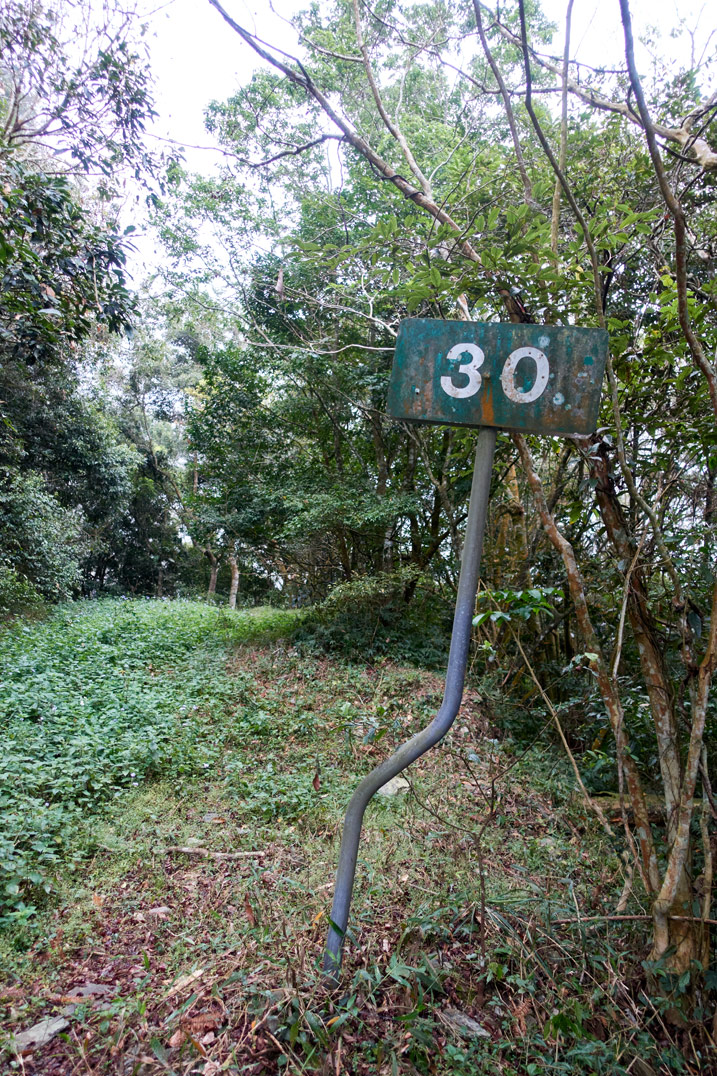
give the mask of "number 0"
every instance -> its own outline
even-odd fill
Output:
[[[524,404],[533,402],[541,396],[547,386],[549,378],[549,364],[546,355],[537,348],[527,346],[516,349],[510,353],[501,373],[501,383],[504,393],[512,402]],[[532,358],[536,365],[536,374],[534,383],[528,391],[523,391],[518,388],[515,381],[515,373],[519,363],[524,358]]]

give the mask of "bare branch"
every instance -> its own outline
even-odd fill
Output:
[[[417,163],[404,135],[397,123],[391,120],[382,101],[381,95],[374,77],[369,55],[362,34],[358,0],[353,0],[355,26],[358,46],[363,58],[366,75],[378,112],[386,127],[392,136],[398,143],[411,171],[419,183],[425,195],[432,200],[433,196],[431,186]]]
[[[684,124],[680,127],[672,127],[650,121],[652,131],[664,140],[678,143],[683,148],[689,147],[692,154],[692,159],[706,171],[717,170],[717,154],[704,139],[698,138],[690,145],[690,130]],[[644,127],[644,118],[632,110],[628,103],[615,100],[606,96],[600,91],[569,76],[566,81],[570,92],[586,103],[600,110],[619,114],[638,127]],[[538,65],[550,71],[562,79],[562,70],[560,65],[531,49],[529,54]],[[521,48],[521,40],[490,13],[494,20],[493,24],[505,40]]]
[[[446,224],[458,233],[458,226],[446,212],[438,207],[421,189],[417,189],[404,177],[398,173],[386,162],[373,149],[333,107],[328,99],[310,77],[299,60],[278,49],[274,50],[297,64],[301,70],[297,71],[271,54],[258,39],[234,21],[217,0],[208,0],[237,34],[263,59],[284,74],[292,83],[301,87],[321,108],[334,125],[342,132],[345,140],[365,158],[381,178],[390,182],[407,198],[425,209],[440,222]],[[463,252],[475,262],[481,263],[477,253],[465,243]]]
[[[321,54],[341,61],[361,64],[364,62],[362,56],[355,56],[338,53],[320,46],[309,38],[300,33],[299,39],[304,42],[312,49]]]
[[[600,327],[605,328],[605,321],[599,263],[596,249],[585,218],[577,203],[563,171],[560,166],[544,133],[532,104],[532,76],[525,15],[524,0],[519,0],[519,9],[521,28],[520,44],[523,53],[526,79],[525,100],[526,108],[541,145],[558,180],[565,193],[566,197],[579,224],[589,253],[592,269],[596,314]]]
[[[542,484],[536,470],[526,438],[518,433],[511,436],[520,455],[521,463],[547,536],[562,558],[566,571],[569,589],[581,635],[590,653],[591,667],[595,673],[597,683],[614,733],[619,765],[625,774],[635,818],[640,851],[638,862],[647,892],[655,894],[660,886],[658,863],[650,829],[647,805],[637,768],[629,749],[622,707],[614,679],[611,675],[595,631],[587,605],[585,584],[571,544],[561,532],[546,500]]]
[[[566,15],[565,40],[564,47],[562,81],[561,102],[561,127],[559,163],[561,170],[565,174],[567,162],[567,131],[568,109],[568,86],[571,26],[572,11],[574,0],[569,0]],[[551,249],[554,257],[557,258],[560,213],[561,187],[560,179],[556,177],[552,208],[551,231]]]
[[[503,76],[490,48],[484,29],[479,0],[473,0],[473,5],[478,32],[485,56],[490,66],[502,97],[519,170],[523,184],[525,201],[529,205],[534,205],[532,186],[526,167],[511,101]]]
[[[684,210],[667,177],[655,138],[655,127],[652,122],[635,62],[631,17],[628,0],[619,0],[624,32],[626,57],[631,84],[642,120],[649,152],[664,201],[673,219],[675,239],[675,280],[677,293],[679,322],[694,363],[706,379],[714,413],[717,419],[717,372],[707,358],[703,347],[692,327],[687,300],[687,277],[686,220]],[[717,154],[715,154],[715,166],[717,166]]]
[[[345,136],[328,133],[324,133],[318,138],[302,145],[285,150],[261,161],[255,162],[245,161],[240,158],[236,158],[246,164],[253,169],[257,169],[268,165],[280,159],[290,156],[297,156],[309,150],[330,140],[342,142]]]
[[[241,164],[254,169],[264,167],[284,157],[298,155],[330,140],[343,141],[343,135],[325,133],[315,140],[286,150],[260,161],[251,161],[224,147],[189,144],[172,138],[151,134],[151,138],[165,143],[196,150],[219,153],[226,157],[236,160]]]
[[[345,142],[352,146],[370,165],[378,177],[393,184],[403,195],[430,214],[437,222],[450,228],[458,238],[457,247],[462,255],[478,266],[482,266],[480,255],[468,240],[464,238],[458,224],[442,206],[437,205],[423,189],[417,188],[382,158],[362,136],[358,134],[348,121],[338,114],[329,100],[313,80],[299,60],[276,48],[276,52],[298,65],[298,71],[272,54],[258,38],[239,25],[225,10],[218,0],[208,0],[234,31],[266,62],[281,72],[294,84],[302,88],[321,108],[330,121],[342,132]],[[519,321],[521,316],[515,308],[515,301],[508,288],[498,285],[497,291],[504,303],[512,320]]]

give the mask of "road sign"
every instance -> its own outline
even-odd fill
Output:
[[[412,422],[472,426],[485,426],[555,435],[592,434],[597,424],[601,385],[607,353],[608,333],[599,329],[507,323],[480,323],[416,318],[402,321],[397,341],[388,398],[388,412],[392,417]]]
[[[406,421],[482,427],[477,439],[476,456],[443,702],[435,718],[362,779],[352,795],[346,812],[324,961],[325,974],[337,981],[347,927],[364,813],[375,792],[442,739],[455,721],[462,697],[476,595],[497,427],[546,434],[592,433],[596,425],[602,379],[607,352],[607,332],[593,329],[502,323],[479,323],[410,318],[401,324],[396,347],[388,401],[389,414]]]

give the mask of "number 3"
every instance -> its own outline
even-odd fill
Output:
[[[478,371],[484,360],[484,353],[480,347],[471,343],[461,343],[454,345],[449,351],[446,358],[449,363],[461,357],[466,352],[471,355],[470,361],[460,364],[454,374],[441,377],[441,388],[450,396],[457,399],[462,399],[470,397],[479,391],[482,381],[482,377]],[[469,378],[467,385],[461,388],[455,386],[452,379],[457,373],[464,374]]]

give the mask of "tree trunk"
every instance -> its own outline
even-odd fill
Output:
[[[666,970],[678,976],[689,969],[693,961],[697,960],[708,966],[709,944],[707,948],[707,964],[705,960],[704,944],[705,936],[704,924],[693,918],[695,914],[694,904],[695,896],[690,874],[691,848],[688,848],[685,863],[679,873],[676,893],[665,914],[660,909],[659,900],[655,902],[653,943],[649,958],[653,961],[662,961]]]
[[[345,537],[344,528],[339,528],[336,532],[338,554],[345,580],[348,582],[352,579],[353,574],[349,549]]]
[[[667,669],[657,627],[649,607],[647,590],[638,557],[637,543],[630,537],[628,521],[617,496],[605,453],[593,459],[591,470],[596,481],[596,497],[608,537],[617,555],[625,566],[626,610],[636,644],[655,728],[667,820],[666,829],[667,847],[672,851],[677,835],[678,812],[682,793],[682,768],[680,760],[679,735],[673,688]],[[691,879],[692,845],[688,836],[681,862],[675,864],[676,879],[674,896],[663,910],[656,901],[655,930],[651,960],[663,960],[667,969],[678,975],[689,969],[692,960],[703,960],[703,929],[700,923],[671,917],[693,917],[696,896]]]
[[[235,554],[229,554],[227,558],[231,569],[231,583],[229,595],[229,609],[236,609],[238,589],[239,589],[239,570]]]
[[[705,944],[706,930],[701,930],[698,922],[681,922],[669,917],[677,915],[694,915],[694,888],[690,880],[691,831],[694,812],[695,792],[701,759],[704,767],[702,774],[703,799],[708,786],[704,737],[711,683],[717,664],[717,579],[713,584],[708,637],[701,662],[696,670],[691,695],[690,732],[678,807],[674,815],[672,836],[668,843],[669,852],[662,885],[653,905],[654,931],[653,959],[661,958],[676,945],[676,952],[668,957],[668,968],[677,973],[688,969],[692,959],[699,960],[705,968],[709,960],[709,943]],[[708,881],[711,889],[711,848],[703,827],[703,841],[705,857],[705,891],[702,902],[703,915],[707,916],[710,894],[706,888]]]
[[[372,410],[369,416],[376,461],[377,473],[376,495],[382,499],[386,498],[389,476],[388,465],[383,435],[381,414]],[[376,552],[376,567],[378,571],[390,572],[393,565],[393,522],[390,522],[379,539],[379,546]]]
[[[657,856],[650,826],[648,809],[636,764],[629,751],[629,742],[616,682],[608,667],[591,620],[587,604],[585,584],[575,558],[574,550],[560,530],[549,507],[526,440],[523,435],[513,434],[513,440],[519,452],[523,468],[547,536],[562,558],[566,571],[569,591],[573,604],[578,629],[591,656],[591,665],[615,738],[621,783],[624,778],[634,818],[637,847],[626,823],[625,831],[647,892],[651,896],[656,895],[660,888],[660,877]]]
[[[207,595],[207,601],[211,602],[216,594],[216,588],[219,565],[218,559],[211,549],[207,548],[204,552],[210,563],[210,578]]]
[[[571,546],[559,530],[549,508],[525,438],[516,434],[514,439],[546,533],[563,558],[579,631],[591,654],[591,665],[615,735],[621,783],[624,779],[635,821],[634,838],[624,818],[626,838],[637,861],[648,896],[652,899],[654,930],[651,960],[664,960],[666,969],[678,975],[687,970],[694,959],[705,965],[704,925],[693,919],[695,890],[690,876],[691,836],[695,789],[702,749],[710,685],[717,663],[717,581],[713,588],[709,635],[691,694],[690,734],[686,760],[680,769],[673,698],[647,601],[647,595],[627,533],[624,515],[606,471],[597,467],[598,487],[596,491],[608,533],[617,550],[629,557],[633,571],[626,581],[626,608],[636,640],[655,721],[668,820],[667,829],[667,863],[661,878],[646,803],[637,767],[629,752],[629,743],[615,676],[603,655],[587,609],[585,587]]]
[[[665,663],[664,652],[649,606],[647,591],[637,553],[637,547],[629,532],[629,525],[617,496],[606,458],[603,453],[597,458],[593,457],[591,471],[597,483],[595,493],[609,540],[624,566],[626,594],[626,610],[636,644],[656,732],[662,781],[665,794],[668,838],[670,844],[674,833],[675,815],[680,799],[681,771],[677,721],[674,706],[674,694]]]

